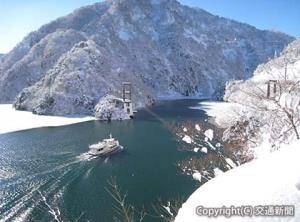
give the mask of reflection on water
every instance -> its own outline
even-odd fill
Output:
[[[144,206],[148,209],[159,198],[166,200],[172,199],[182,195],[188,196],[195,188],[195,183],[190,178],[180,175],[174,164],[190,154],[178,152],[178,145],[168,130],[163,127],[163,122],[189,120],[195,120],[200,121],[207,116],[197,110],[189,110],[188,107],[195,105],[197,101],[187,100],[189,101],[180,101],[164,102],[148,110],[140,111],[133,121],[128,121],[108,123],[103,123],[95,121],[68,126],[53,128],[44,128],[0,135],[0,221],[73,221],[77,219],[81,221],[112,221],[113,209],[113,200],[105,190],[108,180],[112,177],[116,177],[118,183],[122,190],[128,191],[128,201],[139,207]],[[95,143],[109,135],[109,132],[113,134],[126,149],[111,157],[103,158],[92,157],[87,154],[89,144]],[[161,221],[151,217],[148,221]]]

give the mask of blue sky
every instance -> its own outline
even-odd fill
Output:
[[[178,0],[183,4],[202,8],[214,14],[250,24],[262,29],[272,29],[284,32],[297,37],[300,36],[300,0]],[[94,3],[100,0],[62,0],[58,1],[50,0],[1,0],[0,7],[0,53],[7,53],[30,32],[36,30],[42,25],[61,16],[68,14],[78,7]]]

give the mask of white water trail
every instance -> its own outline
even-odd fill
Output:
[[[24,207],[25,203],[30,200],[33,196],[33,194],[41,188],[45,183],[44,181],[44,184],[42,184],[37,187],[33,189],[22,197],[14,207],[10,209],[8,213],[2,215],[3,217],[4,218],[0,219],[0,222],[4,222],[9,220],[16,215],[21,208]],[[1,208],[2,208],[4,204],[3,204]]]
[[[34,207],[30,207],[27,209],[14,219],[13,218],[12,222],[21,222],[28,221],[26,220],[30,213],[32,212],[33,208]]]
[[[59,222],[61,221],[60,217],[61,213],[58,207],[54,208],[47,202],[46,196],[54,192],[56,193],[55,196],[61,194],[61,196],[64,189],[79,175],[77,173],[84,169],[83,167],[81,170],[81,165],[75,166],[75,165],[84,161],[88,161],[97,158],[86,153],[81,154],[81,155],[74,157],[70,160],[65,162],[65,163],[51,169],[27,176],[14,182],[8,184],[2,188],[8,189],[12,186],[28,186],[27,182],[32,180],[38,176],[42,176],[47,174],[51,175],[50,174],[56,171],[65,170],[59,177],[55,178],[55,182],[51,184],[48,188],[41,193],[41,189],[47,182],[45,181],[37,186],[22,191],[23,195],[19,200],[17,200],[13,207],[1,215],[3,218],[0,219],[0,222],[4,222],[9,220],[14,221],[26,221],[26,217],[39,205],[42,200],[47,207],[50,214],[54,217],[55,221]],[[15,198],[17,198],[22,193],[19,193],[13,196],[12,196],[0,205],[1,209],[3,207]],[[42,199],[35,201],[33,200],[35,192],[38,192]],[[24,210],[25,206],[29,203],[29,201],[35,202],[30,206],[29,206]],[[62,180],[68,181],[63,186],[59,185]],[[72,171],[76,172],[76,176],[74,173],[68,174]],[[54,204],[57,206],[59,204]],[[58,196],[55,198],[59,198]]]
[[[108,162],[110,158],[108,157],[106,157],[104,161],[104,163],[108,163]]]
[[[10,186],[14,186],[21,183],[25,182],[29,180],[33,180],[33,178],[37,176],[41,176],[47,174],[49,174],[56,171],[61,170],[75,164],[85,161],[90,161],[98,157],[94,156],[92,156],[87,153],[82,153],[81,155],[77,156],[76,156],[75,160],[71,161],[48,170],[31,175],[25,177],[7,185],[2,188],[9,188]]]
[[[86,153],[82,153],[82,154],[76,157],[76,159],[78,159],[80,161],[90,161],[98,157],[90,155],[87,151]]]
[[[41,193],[42,192],[38,190],[38,192],[40,195],[44,203],[48,208],[49,210],[48,212],[53,216],[55,221],[60,222],[62,221],[59,219],[60,215],[60,211],[59,208],[54,209],[54,207],[53,209],[49,203],[48,204],[46,197]]]

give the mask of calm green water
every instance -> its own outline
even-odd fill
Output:
[[[179,146],[170,132],[164,127],[164,123],[172,121],[181,121],[188,120],[203,121],[206,117],[203,111],[187,109],[197,104],[197,100],[183,100],[160,103],[146,112],[146,110],[139,112],[135,119],[130,121],[106,123],[94,121],[63,127],[34,129],[10,134],[0,135],[0,221],[55,221],[50,209],[56,212],[63,221],[73,221],[81,215],[80,221],[90,221],[111,222],[114,213],[112,206],[113,200],[105,190],[108,186],[107,181],[114,176],[122,190],[128,192],[128,201],[138,208],[144,205],[147,209],[151,209],[151,204],[156,203],[158,198],[165,200],[173,199],[179,196],[189,196],[196,188],[197,184],[188,177],[181,175],[176,166],[176,162],[185,158],[191,154],[177,151]],[[124,152],[115,155],[109,158],[91,158],[87,155],[88,145],[94,143],[108,136],[110,132],[116,137],[125,148]],[[149,218],[145,221],[161,221],[154,218]]]

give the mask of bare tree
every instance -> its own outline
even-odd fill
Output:
[[[123,194],[118,186],[115,178],[112,178],[108,183],[110,187],[111,188],[106,188],[106,190],[114,200],[115,201],[114,208],[115,212],[114,221],[119,222],[132,222],[137,221],[142,222],[147,214],[146,213],[144,209],[138,212],[136,211],[134,206],[126,202],[127,197],[127,193]]]
[[[111,178],[108,182],[109,186],[106,190],[108,192],[115,202],[114,206],[115,214],[113,220],[117,222],[140,222],[144,221],[146,217],[151,218],[159,219],[168,222],[173,222],[185,198],[184,197],[176,198],[178,199],[168,201],[165,205],[159,198],[156,204],[152,204],[152,206],[154,213],[148,213],[143,206],[142,209],[138,210],[132,205],[126,202],[127,197],[127,193],[123,194],[117,183],[115,178]]]
[[[275,83],[272,93],[273,95],[270,94],[270,82],[264,83],[268,85],[268,90],[265,89],[265,85],[262,86],[256,83],[250,82],[246,83],[251,87],[245,87],[241,90],[246,96],[250,98],[244,102],[240,102],[244,105],[249,107],[255,111],[257,111],[261,113],[267,117],[269,121],[266,121],[264,124],[268,125],[275,140],[283,140],[290,136],[291,132],[293,133],[295,137],[299,140],[300,138],[298,127],[300,122],[299,113],[292,107],[290,107],[284,103],[285,99],[284,97],[289,97],[290,99],[294,99],[299,96],[300,88],[299,81],[292,68],[288,68],[288,61],[284,60],[285,65],[283,71],[278,70],[276,72],[268,66],[264,68],[263,72],[272,77],[273,77],[273,80],[269,80]]]

